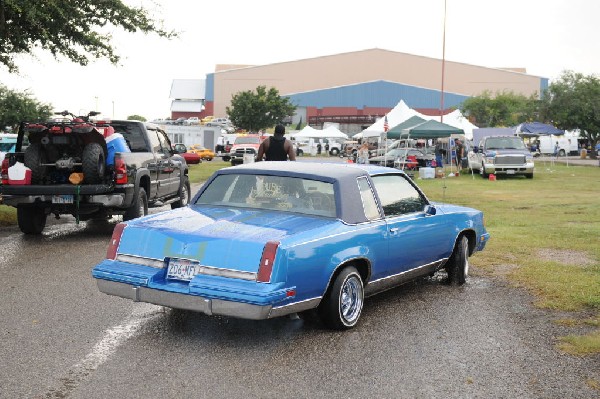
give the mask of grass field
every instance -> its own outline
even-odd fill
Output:
[[[468,174],[442,179],[416,179],[418,184],[431,200],[470,206],[484,211],[486,224],[491,238],[485,250],[470,259],[477,272],[505,279],[530,291],[537,299],[536,306],[572,313],[568,319],[557,319],[557,323],[573,327],[573,335],[563,338],[559,345],[560,349],[576,354],[600,353],[600,167],[553,165],[538,162],[533,180],[520,177],[502,178],[492,181]],[[215,160],[190,166],[190,182],[197,183],[204,181],[216,170],[231,164]],[[0,224],[15,224],[15,209],[0,205]]]

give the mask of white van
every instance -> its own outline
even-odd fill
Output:
[[[575,132],[567,132],[563,135],[555,136],[556,135],[548,136],[540,136],[535,140],[531,140],[532,143],[539,141],[539,153],[544,154],[554,154],[554,149],[557,142],[558,142],[558,156],[575,155],[579,155],[578,137],[580,136]]]

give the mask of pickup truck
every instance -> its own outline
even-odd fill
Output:
[[[258,151],[260,145],[264,138],[259,135],[253,134],[238,136],[235,140],[233,145],[228,156],[232,166],[235,166],[244,163],[244,156],[247,155],[256,158]]]
[[[488,136],[482,138],[479,144],[473,147],[473,150],[468,153],[469,167],[473,170],[479,171],[482,177],[486,178],[491,174],[502,175],[523,175],[527,178],[533,178],[534,168],[533,156],[529,151],[525,145],[522,138],[517,136]]]
[[[67,122],[53,123],[21,123],[15,153],[8,154],[1,166],[2,183],[0,190],[5,204],[16,208],[19,228],[24,234],[41,234],[46,224],[47,215],[54,214],[57,218],[66,214],[73,215],[77,222],[92,219],[105,219],[114,215],[122,215],[125,221],[148,214],[148,208],[170,204],[172,208],[182,207],[188,204],[190,197],[190,187],[187,162],[173,150],[167,134],[156,125],[137,121],[117,120],[102,124],[79,119]],[[10,167],[20,166],[30,172],[30,181],[12,181]],[[119,147],[111,146],[111,136],[118,137],[123,144]],[[23,142],[29,142],[28,148],[23,148]]]

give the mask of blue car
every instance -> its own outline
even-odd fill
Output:
[[[468,257],[485,248],[489,235],[485,230],[482,212],[466,207],[430,202],[410,178],[400,170],[372,165],[296,162],[258,162],[220,169],[204,184],[187,207],[142,217],[116,225],[105,259],[93,268],[92,274],[101,292],[137,301],[205,313],[259,320],[294,314],[316,313],[329,328],[342,330],[354,327],[359,320],[365,297],[443,269],[447,272],[449,281],[457,285],[465,284],[469,269]]]

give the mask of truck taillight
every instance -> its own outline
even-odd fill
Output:
[[[8,158],[6,158],[2,161],[1,168],[1,178],[2,184],[7,185],[9,184],[8,171],[9,166],[9,162]]]
[[[115,183],[118,184],[126,184],[128,180],[127,175],[127,167],[124,161],[119,155],[115,155],[114,165],[115,175]]]
[[[128,225],[125,223],[119,223],[115,226],[107,251],[106,259],[115,260],[117,256],[117,250],[119,246],[121,237],[124,229]]]
[[[280,243],[276,241],[268,241],[264,247],[260,263],[257,275],[257,282],[266,283],[270,282],[277,249]]]

